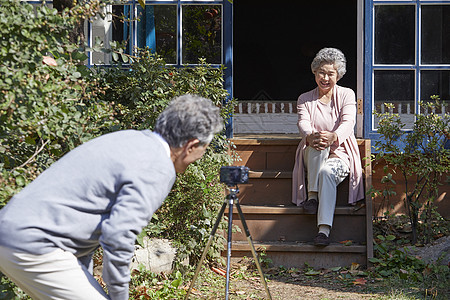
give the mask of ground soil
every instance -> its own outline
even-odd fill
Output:
[[[284,272],[274,269],[264,269],[265,275],[269,274],[269,278],[267,285],[272,298],[281,300],[292,299],[319,299],[323,300],[328,299],[379,299],[385,292],[375,292],[378,286],[377,282],[364,276],[358,276],[357,273],[364,274],[360,271],[356,271],[352,274],[345,270],[339,271],[325,270],[313,271],[314,275],[306,275],[307,271],[303,270],[293,271],[288,269]],[[235,276],[230,284],[230,299],[267,299],[267,293],[259,277],[257,272],[253,272],[251,277],[237,279]]]
[[[280,270],[280,268],[264,268],[263,273],[269,278],[267,285],[272,299],[286,300],[295,299],[316,299],[320,300],[333,299],[347,299],[351,300],[368,299],[399,299],[392,295],[405,292],[401,290],[397,291],[388,285],[380,278],[374,278],[368,275],[370,270],[360,270],[357,265],[348,269],[310,270],[306,269],[298,270]],[[251,261],[242,260],[231,265],[231,276],[229,294],[229,299],[268,299],[267,293],[255,266]],[[429,245],[422,247],[417,247],[414,254],[430,262],[434,262],[446,252],[448,257],[436,262],[442,264],[448,264],[450,235],[436,241]],[[429,293],[430,299],[450,299],[450,288],[446,291],[441,291],[425,290],[418,293],[428,299],[425,293]],[[225,288],[214,297],[197,294],[198,299],[224,299]],[[419,288],[412,287],[414,295]],[[414,297],[410,299],[418,299]]]

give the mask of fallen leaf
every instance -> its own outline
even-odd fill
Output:
[[[349,273],[354,276],[366,276],[366,273],[364,271],[358,270],[350,270]]]
[[[349,269],[353,270],[357,270],[358,269],[360,265],[357,263],[352,263],[351,268]]]
[[[338,242],[342,244],[345,246],[349,246],[353,244],[353,241],[351,240],[346,240]]]
[[[221,276],[227,277],[226,276],[226,271],[220,268],[211,267],[211,270]]]
[[[355,285],[365,285],[367,281],[365,280],[367,279],[362,278],[358,278],[354,280],[353,283]]]

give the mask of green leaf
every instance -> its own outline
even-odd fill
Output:
[[[71,55],[72,59],[82,61],[86,60],[88,57],[84,52],[80,52],[76,50],[77,51],[72,52]]]
[[[77,79],[81,77],[81,73],[79,72],[74,72],[72,75],[73,78]]]
[[[33,138],[29,136],[28,135],[25,139],[25,141],[27,144],[34,145],[36,144],[36,140]]]
[[[144,237],[148,235],[147,234],[145,230],[142,230],[141,232],[136,238],[137,243],[142,247],[145,247],[144,242]]]
[[[322,272],[313,270],[309,270],[303,274],[306,274],[304,275],[311,276],[316,276],[322,274],[320,273]]]
[[[381,240],[381,241],[385,241],[385,237],[382,235],[377,235],[377,238]]]
[[[174,288],[178,288],[180,285],[181,287],[182,281],[183,283],[182,279],[177,279],[173,281],[172,280],[171,286],[176,287]]]
[[[124,62],[127,63],[129,62],[129,57],[125,54],[121,54],[121,57]]]
[[[368,260],[372,263],[381,263],[382,261],[380,259],[376,258],[371,258]]]
[[[26,180],[24,176],[20,175],[18,176],[16,176],[15,180],[17,185],[21,187],[25,186],[26,182]]]
[[[393,235],[388,235],[387,237],[386,235],[386,240],[391,241],[395,240],[397,238]]]

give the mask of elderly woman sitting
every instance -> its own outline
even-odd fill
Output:
[[[340,50],[332,48],[324,48],[318,52],[311,65],[317,87],[311,91],[301,94],[297,101],[298,119],[298,127],[302,140],[298,146],[293,174],[293,203],[299,206],[303,206],[306,213],[317,214],[318,234],[314,240],[315,246],[325,246],[329,244],[329,236],[333,221],[336,199],[336,193],[337,185],[350,175],[348,201],[351,205],[364,198],[361,164],[357,142],[353,131],[355,123],[356,111],[355,95],[353,90],[336,85],[337,81],[342,78],[346,71],[346,60],[344,55]]]

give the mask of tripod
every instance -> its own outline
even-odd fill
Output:
[[[217,229],[224,213],[227,203],[229,207],[228,224],[227,249],[227,259],[226,282],[225,299],[229,300],[229,290],[230,268],[231,249],[232,233],[232,224],[233,204],[235,204],[241,221],[245,231],[247,239],[251,248],[251,251],[253,256],[263,284],[269,300],[272,299],[264,276],[259,261],[258,257],[253,244],[251,236],[238,200],[237,194],[239,190],[236,184],[235,188],[230,188],[230,193],[226,197],[224,202],[220,210],[215,224],[211,232],[207,243],[202,255],[187,293],[184,299],[187,300],[194,285],[202,266],[202,265]]]

